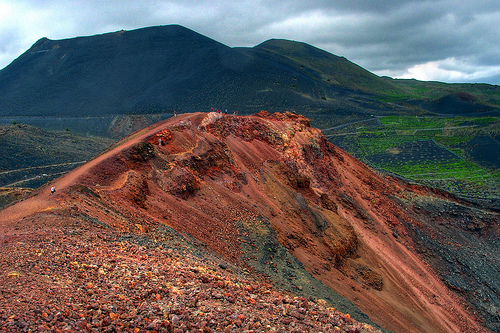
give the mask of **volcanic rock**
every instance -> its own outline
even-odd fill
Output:
[[[134,331],[310,331],[374,331],[373,325],[396,332],[482,332],[496,323],[490,318],[486,324],[474,311],[479,308],[466,294],[476,285],[468,280],[445,279],[439,267],[451,268],[427,253],[429,240],[446,243],[451,234],[440,234],[433,224],[436,220],[446,228],[455,228],[479,238],[497,239],[498,213],[483,210],[439,192],[380,175],[326,140],[321,131],[310,127],[309,120],[297,114],[261,112],[253,116],[237,116],[214,113],[182,114],[137,132],[71,173],[40,189],[29,198],[0,211],[1,233],[0,261],[3,297],[0,306],[0,325],[7,330],[26,328]],[[453,213],[435,216],[431,205],[454,207]],[[450,261],[457,257],[458,250],[446,252]],[[57,188],[56,194],[49,196],[50,185]],[[466,262],[468,269],[474,271],[472,263]]]

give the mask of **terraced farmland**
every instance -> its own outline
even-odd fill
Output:
[[[420,140],[416,141],[406,142],[399,146],[394,147],[390,147],[383,153],[366,156],[366,158],[371,164],[378,165],[386,163],[396,164],[409,163],[419,164],[431,161],[433,162],[438,161],[444,162],[453,161],[460,161],[462,158],[458,156],[451,151],[437,144],[432,140]]]
[[[379,122],[358,122],[348,126],[324,130],[324,134],[334,143],[375,168],[393,173],[408,179],[443,189],[464,197],[490,201],[500,207],[500,119],[492,117],[476,118],[452,117],[387,116],[378,118]]]

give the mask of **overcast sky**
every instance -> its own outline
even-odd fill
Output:
[[[481,82],[500,84],[500,0],[359,0],[244,0],[240,1],[222,0],[139,0],[0,0],[0,69],[6,66],[40,38],[61,39],[158,25],[179,24],[232,47],[243,46],[253,46],[272,38],[279,38],[302,41],[348,59],[379,75],[387,75],[392,77],[451,82]]]

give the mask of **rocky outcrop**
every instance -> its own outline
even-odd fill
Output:
[[[172,118],[136,133],[66,178],[59,180],[58,203],[49,211],[120,234],[132,234],[158,240],[158,228],[166,228],[192,242],[197,250],[213,253],[241,269],[257,272],[280,288],[287,289],[304,298],[324,299],[336,308],[361,321],[375,323],[390,331],[413,332],[485,331],[481,322],[468,308],[452,287],[453,281],[440,276],[439,263],[424,255],[429,243],[419,241],[419,237],[437,238],[427,203],[433,200],[454,205],[454,201],[443,193],[435,192],[388,177],[382,177],[356,159],[329,143],[319,130],[310,127],[308,119],[293,113],[270,114],[264,111],[255,115],[241,117],[216,113],[196,113]],[[456,219],[447,219],[454,227],[481,235],[485,233],[491,236],[499,214],[475,209],[462,214],[458,209]],[[303,313],[297,312],[295,318],[302,317]],[[466,222],[461,216],[470,216]]]

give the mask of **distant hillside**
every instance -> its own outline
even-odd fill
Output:
[[[115,140],[98,137],[86,137],[67,131],[58,132],[48,131],[22,124],[16,124],[5,126],[0,126],[0,147],[2,147],[2,154],[0,154],[0,187],[12,184],[25,187],[37,187],[77,166],[90,159],[111,145]]]
[[[67,116],[100,115],[136,113],[149,113],[165,109],[200,107],[197,100],[188,98],[199,94],[214,101],[218,98],[214,84],[225,81],[230,72],[246,61],[241,54],[215,41],[180,26],[167,26],[150,28],[62,40],[41,39],[15,61],[0,72],[0,108],[2,115],[62,115]]]
[[[409,80],[396,80],[378,76],[347,60],[305,43],[273,39],[251,48],[231,48],[182,26],[170,25],[59,40],[41,39],[8,66],[0,71],[0,117],[15,116],[59,116],[70,117],[111,116],[127,114],[150,114],[178,112],[207,111],[213,107],[243,114],[253,113],[261,110],[280,111],[296,111],[309,116],[314,123],[321,120],[329,125],[336,125],[371,115],[421,114],[431,112],[443,113],[440,102],[446,95],[467,94],[473,98],[465,103],[447,103],[446,113],[483,112],[497,112],[500,105],[500,87],[488,85],[457,85]]]
[[[252,54],[257,54],[268,59],[273,59],[277,62],[288,63],[291,67],[300,69],[303,75],[307,76],[329,87],[348,89],[365,93],[376,94],[385,94],[386,92],[397,93],[402,93],[402,89],[394,82],[385,80],[342,57],[337,56],[312,46],[305,43],[286,40],[281,40],[273,39],[258,45],[252,49]]]
[[[203,111],[212,107],[235,110],[242,112],[255,112],[264,109],[351,112],[374,112],[383,108],[383,104],[367,94],[374,80],[385,87],[392,85],[346,60],[301,43],[271,41],[251,49],[233,49],[181,26],[155,27],[61,40],[41,39],[22,55],[0,72],[0,116],[24,115],[39,116],[81,116],[155,113],[176,110],[182,111]]]
[[[396,83],[403,91],[398,94],[389,94],[385,97],[380,97],[386,101],[391,102],[426,111],[431,114],[461,115],[469,115],[473,116],[484,115],[489,115],[500,116],[500,86],[496,85],[468,83],[447,83],[428,81],[408,80],[384,78],[387,80]]]

